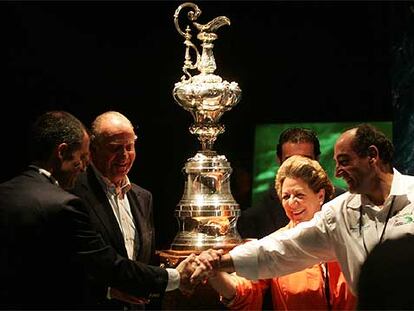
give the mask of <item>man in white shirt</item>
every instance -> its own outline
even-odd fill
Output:
[[[393,145],[384,134],[370,125],[364,124],[344,132],[338,139],[335,146],[336,176],[342,178],[347,182],[349,191],[326,203],[312,220],[300,224],[291,230],[272,234],[260,240],[240,245],[224,255],[219,251],[210,250],[200,254],[199,259],[203,262],[192,276],[192,280],[198,280],[211,273],[210,264],[223,271],[232,272],[236,271],[238,275],[251,279],[265,279],[298,271],[322,261],[338,260],[349,285],[355,294],[360,267],[373,247],[384,240],[398,237],[407,233],[414,234],[414,177],[401,174],[392,167]]]

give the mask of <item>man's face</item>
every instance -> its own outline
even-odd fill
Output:
[[[84,136],[80,148],[74,151],[68,155],[63,158],[59,172],[56,172],[56,177],[58,181],[60,186],[65,189],[69,189],[73,188],[77,178],[81,172],[85,171],[87,166],[89,163],[89,142],[90,142],[88,134],[84,132]]]
[[[335,144],[334,153],[334,159],[336,163],[336,176],[344,179],[348,186],[348,190],[352,193],[367,194],[370,192],[372,185],[372,181],[374,177],[374,171],[369,163],[369,157],[361,157],[352,149],[352,142],[355,136],[355,130],[350,130],[341,135]]]
[[[294,155],[298,155],[306,157],[315,160],[314,147],[312,143],[306,142],[293,143],[291,142],[287,142],[282,145],[282,148],[281,159],[278,159],[280,163],[279,164],[286,160],[288,158]]]
[[[106,133],[100,140],[92,151],[93,163],[100,172],[113,183],[117,185],[125,179],[133,164],[136,156],[135,145],[136,136],[133,130],[130,126],[113,128]]]

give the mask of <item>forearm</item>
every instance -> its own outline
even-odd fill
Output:
[[[233,262],[233,261],[229,253],[222,255],[218,263],[217,270],[223,272],[231,273],[235,272],[235,268]]]
[[[215,276],[213,276],[208,279],[210,286],[214,289],[222,296],[226,299],[229,300],[233,299],[236,293],[236,284],[231,276],[226,272],[217,272]]]

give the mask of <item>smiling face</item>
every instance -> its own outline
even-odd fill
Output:
[[[310,220],[317,211],[319,211],[324,200],[325,193],[323,189],[316,193],[312,190],[306,182],[299,178],[286,177],[282,185],[281,202],[283,207],[290,220],[292,220],[295,225],[301,222]]]
[[[366,194],[369,193],[373,184],[372,181],[375,176],[375,174],[369,162],[369,156],[361,157],[353,150],[352,145],[355,135],[356,130],[349,130],[339,137],[335,146],[334,153],[334,157],[336,164],[336,177],[342,178],[347,183],[349,192],[354,193]]]
[[[136,154],[135,151],[135,144],[136,136],[130,121],[121,115],[115,114],[108,114],[100,121],[98,130],[99,134],[95,139],[92,149],[92,161],[96,168],[107,178],[113,183],[117,185],[123,181],[130,170],[134,162]]]

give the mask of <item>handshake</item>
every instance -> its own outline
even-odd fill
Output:
[[[226,294],[226,292],[220,292],[221,286],[216,284],[223,282],[223,276],[228,274],[223,272],[233,272],[234,270],[233,263],[229,254],[224,254],[223,250],[219,249],[219,250],[210,249],[200,253],[199,255],[192,254],[179,263],[175,270],[179,273],[179,288],[182,294],[188,296],[192,295],[196,287],[200,284],[205,284],[209,278],[210,284],[214,289],[222,294]],[[109,288],[110,292],[109,293],[110,299],[114,299],[133,304],[141,304],[150,302],[145,298],[132,296],[115,288]],[[229,295],[233,294],[234,290],[233,288]]]
[[[224,271],[231,272],[232,265],[227,264],[231,262],[229,254],[223,255],[223,250],[219,249],[219,250],[210,249],[200,253],[198,256],[194,254],[190,255],[178,265],[176,269],[180,275],[180,283],[179,288],[182,293],[186,295],[191,295],[197,286],[201,283],[205,284],[210,277],[214,277],[218,271]],[[224,261],[227,263],[224,265]]]

